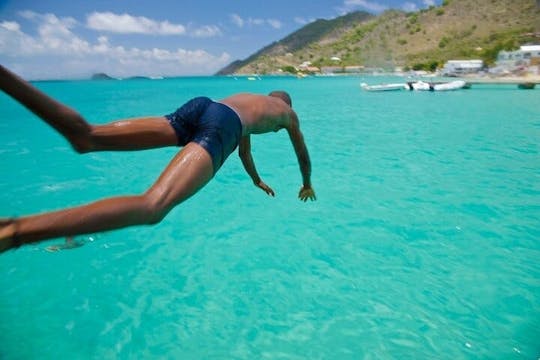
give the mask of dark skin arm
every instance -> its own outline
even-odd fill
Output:
[[[300,130],[298,119],[295,113],[293,111],[290,124],[287,128],[288,133],[298,159],[303,181],[303,185],[298,196],[303,201],[312,200],[316,200],[315,192],[312,188],[310,180],[311,174],[311,164],[309,154],[303,138],[303,135]]]
[[[290,138],[298,160],[302,177],[303,183],[298,196],[301,201],[313,200],[317,200],[310,181],[311,173],[311,165],[308,151],[301,132],[296,114],[293,111],[289,118],[290,122],[283,124],[283,127],[287,129]],[[256,169],[251,153],[250,135],[242,137],[240,141],[239,148],[239,155],[246,171],[249,175],[255,185],[263,190],[269,195],[274,196],[275,194],[271,188],[261,180]]]
[[[258,187],[265,191],[268,195],[275,196],[275,194],[273,190],[261,180],[256,169],[251,153],[251,149],[250,136],[248,135],[241,138],[239,145],[239,156],[246,171],[251,178],[254,184]]]

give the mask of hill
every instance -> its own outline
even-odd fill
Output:
[[[493,63],[498,52],[503,49],[511,50],[527,43],[540,43],[540,8],[536,0],[444,0],[442,5],[411,13],[395,10],[389,10],[378,16],[363,12],[356,12],[330,20],[318,20],[309,24],[281,40],[267,46],[246,59],[234,62],[218,72],[218,74],[264,74],[290,70],[307,60],[317,67],[337,65],[331,57],[340,57],[339,66],[359,65],[389,69],[393,69],[397,66],[419,69],[434,69],[450,59],[482,59],[489,64]]]
[[[337,18],[332,20],[319,19],[305,26],[281,40],[265,47],[244,60],[237,60],[218,72],[218,75],[222,75],[234,73],[263,73],[272,72],[281,67],[292,66],[298,63],[298,59],[303,58],[303,53],[310,53],[310,47],[316,44],[324,44],[330,42],[337,41],[359,24],[375,16],[365,12],[355,12]]]
[[[92,81],[93,80],[114,80],[114,78],[110,76],[105,73],[96,73],[91,76]]]

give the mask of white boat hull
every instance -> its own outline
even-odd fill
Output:
[[[419,81],[403,83],[389,83],[385,84],[369,85],[365,83],[361,83],[361,88],[366,91],[395,91],[404,90],[427,91],[445,91],[456,90],[461,89],[466,87],[467,83],[462,80],[454,80],[456,81],[444,82],[429,82]]]
[[[373,85],[369,85],[365,83],[361,84],[362,89],[366,90],[367,91],[392,91],[403,90],[407,89],[407,87],[405,83],[393,83],[385,84]]]
[[[424,81],[411,82],[407,84],[407,85],[410,90],[423,91],[444,91],[457,90],[466,87],[466,82],[462,80],[453,81],[441,83],[423,82]]]

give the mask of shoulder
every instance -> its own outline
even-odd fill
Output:
[[[286,121],[292,125],[297,125],[298,121],[298,117],[295,111],[288,105],[281,101],[280,102],[280,111],[282,116]]]

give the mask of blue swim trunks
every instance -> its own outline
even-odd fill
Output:
[[[218,171],[226,159],[235,149],[238,145],[242,134],[242,127],[240,119],[236,112],[226,105],[213,101],[206,97],[196,97],[186,103],[174,112],[165,116],[175,131],[178,139],[178,145],[183,146],[190,142],[195,142],[202,146],[211,156],[213,163],[214,174]]]

